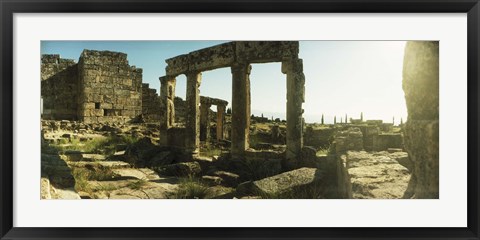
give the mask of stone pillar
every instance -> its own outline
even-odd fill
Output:
[[[224,130],[225,112],[226,106],[222,104],[218,104],[220,105],[217,105],[217,109],[216,134],[216,140],[219,141],[224,139]]]
[[[251,69],[251,65],[244,63],[236,63],[231,67],[232,77],[232,123],[231,150],[232,158],[240,158],[244,156],[245,150],[249,148],[249,134],[250,116],[248,115],[250,111],[249,89],[250,81],[249,76]]]
[[[210,123],[210,109],[211,105],[207,103],[201,103],[200,106],[200,140],[203,141],[209,141],[210,137],[210,133],[209,129]]]
[[[187,78],[186,108],[186,119],[185,140],[185,144],[186,150],[194,154],[199,154],[200,130],[200,120],[199,122],[200,115],[200,111],[199,107],[200,101],[200,96],[199,89],[201,81],[201,72],[190,72],[186,74]]]
[[[403,197],[408,198],[436,199],[439,198],[439,42],[415,41],[411,41],[406,43],[403,68],[403,86],[408,114],[408,118],[404,130],[404,139],[405,147],[414,166],[408,187]]]
[[[302,59],[293,59],[282,62],[282,72],[287,75],[287,114],[286,151],[286,163],[285,167],[288,169],[295,169],[299,164],[303,142],[303,125],[302,116],[303,112],[302,105],[304,101],[305,83],[305,77],[303,73],[303,64]]]
[[[160,92],[160,102],[162,111],[160,114],[160,145],[168,145],[167,136],[168,129],[173,126],[175,118],[174,100],[175,96],[175,87],[176,81],[175,77],[168,76],[164,76],[159,78],[161,83]]]

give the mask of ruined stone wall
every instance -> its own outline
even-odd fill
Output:
[[[76,64],[75,60],[71,59],[65,59],[61,58],[59,54],[43,54],[41,58],[41,81],[46,80],[55,75],[59,73]]]
[[[414,166],[412,175],[406,192],[404,198],[439,198],[439,42],[411,41],[406,43],[403,71],[403,91],[404,89],[408,114],[408,118],[405,127],[405,147]]]
[[[182,98],[178,97],[175,97],[174,100],[175,117],[175,121],[176,123],[185,124],[186,110],[186,106],[185,108],[186,103],[185,102]]]
[[[378,134],[375,138],[373,149],[376,151],[380,151],[387,150],[391,148],[398,149],[403,149],[403,138],[401,134],[399,133],[380,133],[382,134]]]
[[[80,56],[79,65],[79,100],[78,115],[79,119],[87,123],[94,122],[126,122],[141,114],[142,110],[142,69],[129,65],[126,54],[117,52],[103,51],[84,50]]]
[[[307,128],[306,126],[306,131],[304,137],[305,145],[314,147],[317,149],[324,149],[329,147],[333,141],[334,139],[335,129],[333,128],[313,128],[312,126],[308,126]]]
[[[50,55],[42,55],[41,62],[41,95],[43,99],[43,110],[42,119],[61,119],[76,120],[77,116],[78,76],[77,65],[74,60],[68,59],[63,59],[57,54]]]
[[[144,83],[143,85],[142,83],[142,111],[143,117],[145,121],[159,121],[160,119],[160,114],[162,110],[161,107],[161,101],[159,95],[158,95],[156,90],[154,89],[149,88],[149,84]]]

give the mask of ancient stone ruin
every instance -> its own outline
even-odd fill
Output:
[[[215,98],[211,98],[202,96],[200,96],[200,141],[206,141],[210,140],[210,118],[211,120],[210,111],[210,107],[215,104],[217,108],[216,121],[216,140],[219,141],[224,139],[225,127],[225,113],[226,107],[229,103],[227,101]]]
[[[192,52],[172,58],[167,59],[166,76],[160,77],[161,85],[160,94],[164,111],[160,124],[160,131],[163,145],[169,145],[168,134],[178,133],[178,130],[170,130],[174,127],[174,104],[176,77],[184,73],[187,78],[187,93],[186,97],[187,113],[185,132],[185,148],[193,154],[198,154],[200,139],[200,96],[199,89],[201,82],[201,72],[230,66],[232,73],[232,118],[231,153],[234,158],[242,158],[249,146],[250,110],[250,81],[249,77],[252,63],[282,62],[282,67],[281,71],[287,75],[287,131],[286,152],[287,162],[292,168],[296,166],[303,145],[302,132],[302,117],[303,111],[305,76],[304,78],[302,60],[298,58],[299,48],[299,42],[267,41],[241,41],[237,42],[231,42]]]
[[[42,79],[41,90],[43,101],[43,119],[76,120],[88,123],[120,122],[125,123],[142,113],[142,69],[129,65],[126,54],[117,52],[84,50],[81,55],[78,63],[68,59],[63,59],[58,55],[42,55],[42,62],[41,72]]]
[[[162,112],[161,105],[161,101],[156,89],[154,89],[150,88],[148,83],[143,83],[142,86],[142,118],[149,122],[155,121],[159,121],[160,119],[160,113]]]
[[[41,71],[43,105],[42,122],[42,198],[87,199],[231,198],[357,198],[395,199],[402,198],[439,198],[439,75],[438,42],[408,42],[405,51],[403,75],[403,86],[408,112],[407,122],[396,125],[378,120],[366,120],[360,113],[360,119],[334,118],[334,124],[318,123],[305,123],[302,116],[305,88],[302,59],[298,58],[299,42],[236,41],[214,46],[167,59],[166,75],[160,78],[160,95],[142,81],[142,70],[128,64],[126,53],[84,50],[78,61],[63,59],[58,55],[43,55]],[[251,63],[282,62],[281,70],[287,78],[287,121],[261,116],[252,116],[250,108],[250,81]],[[232,75],[232,100],[231,111],[227,111],[228,101],[200,95],[201,72],[230,67]],[[186,101],[175,96],[176,77],[184,73],[187,78]]]

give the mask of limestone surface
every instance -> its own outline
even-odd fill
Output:
[[[348,151],[346,155],[346,166],[351,184],[351,191],[353,198],[360,199],[367,199],[371,198],[380,199],[398,199],[402,198],[410,179],[410,171],[399,163],[387,152],[376,152],[370,153],[363,151]]]
[[[403,87],[408,113],[408,119],[405,128],[405,146],[413,163],[414,167],[412,178],[409,184],[409,188],[405,194],[404,198],[439,198],[439,42],[411,41],[406,43],[403,72]]]

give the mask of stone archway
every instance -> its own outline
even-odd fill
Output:
[[[175,77],[181,74],[186,74],[187,78],[187,115],[185,131],[185,149],[193,154],[197,154],[199,149],[200,115],[200,97],[198,89],[201,83],[201,72],[230,66],[232,74],[232,134],[231,153],[233,158],[243,158],[246,150],[249,146],[250,108],[250,81],[249,77],[252,63],[282,62],[282,67],[281,71],[287,75],[287,138],[286,163],[288,168],[294,168],[298,163],[303,145],[302,120],[305,85],[305,78],[303,72],[303,61],[298,58],[299,48],[299,42],[295,41],[235,41],[203,49],[167,59],[166,76],[160,78],[161,84],[161,94],[163,109],[166,109],[162,116],[160,128],[161,138],[161,143],[169,146],[167,133],[170,126],[169,119],[174,108],[168,103],[172,97],[168,91],[168,86],[175,84]]]

